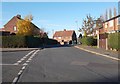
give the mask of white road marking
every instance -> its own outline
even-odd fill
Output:
[[[25,57],[27,56],[23,57],[24,59],[28,57]]]
[[[5,66],[10,65],[19,65],[17,64],[0,64],[1,65],[7,65]]]
[[[31,62],[27,60],[26,62],[29,63],[27,62]]]
[[[28,61],[31,61],[33,59],[29,58]]]
[[[77,48],[91,53],[103,56],[104,57],[108,58],[119,61],[120,59],[118,59],[118,58],[107,55],[102,54],[92,51],[82,48],[81,48],[77,46],[74,47]]]
[[[17,61],[17,63],[21,63],[23,61]]]
[[[24,57],[17,61],[18,64],[25,60],[25,58],[26,58],[36,50],[32,50],[34,51],[31,51],[26,55]]]
[[[19,75],[21,75],[23,71],[24,70],[20,70],[18,74]]]
[[[25,65],[29,65],[26,63],[22,64]]]
[[[19,80],[20,75],[22,74],[22,72],[23,72],[28,64],[28,62],[30,62],[34,56],[35,56],[39,50],[36,50],[36,51],[35,50],[31,52],[34,52],[29,58],[29,59],[23,64],[24,66],[22,67],[22,69],[19,71],[19,73],[18,73],[18,77],[15,77],[13,81],[13,84],[17,82],[17,80]],[[17,63],[15,63],[16,65]],[[27,55],[28,56],[28,54]],[[29,55],[31,55],[29,54]],[[34,51],[35,51],[35,52]],[[22,59],[23,60],[23,59]],[[19,63],[18,64],[19,64]]]
[[[25,66],[23,66],[22,69],[23,70],[27,67]]]
[[[13,81],[13,84],[17,81],[18,77],[15,77]]]

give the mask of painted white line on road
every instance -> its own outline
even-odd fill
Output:
[[[108,58],[119,61],[120,59],[118,59],[118,58],[107,55],[106,55],[92,51],[82,48],[81,48],[77,46],[74,47],[77,48],[91,53],[103,56],[104,57]]]
[[[21,75],[23,71],[24,70],[20,70],[18,74],[19,75]]]
[[[28,57],[25,57],[27,56],[23,57],[24,59]]]
[[[29,64],[25,63],[22,65],[26,65],[25,66]]]
[[[29,63],[27,62],[31,62],[27,60],[26,62]]]
[[[18,77],[15,77],[12,84],[14,84],[18,79]]]
[[[21,61],[25,60],[26,59],[22,58]]]
[[[33,59],[29,58],[28,61],[31,61]]]
[[[17,61],[17,63],[21,63],[23,61]]]
[[[23,66],[22,69],[23,70],[27,67],[25,66]]]
[[[19,65],[17,64],[0,64],[1,65]]]
[[[32,50],[34,51],[31,51],[26,55],[24,57],[17,61],[18,62],[13,64],[18,64],[25,60],[25,58],[26,58],[36,50]]]
[[[18,77],[15,77],[13,81],[13,83],[14,83],[18,82],[19,78],[25,69],[28,64],[28,61],[29,63],[31,59],[32,61],[32,58],[36,55],[39,50],[35,50],[37,51],[33,50],[35,51],[29,58],[23,65],[24,65],[20,71],[19,70]],[[30,54],[29,53],[29,55],[30,55]]]

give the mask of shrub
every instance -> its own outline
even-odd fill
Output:
[[[108,35],[108,44],[109,48],[111,48],[115,49],[120,50],[120,43],[119,45],[120,39],[120,32],[118,33],[112,33]]]
[[[81,40],[82,44],[85,45],[92,46],[96,46],[97,44],[97,39],[96,39],[91,36],[87,37],[83,37]]]
[[[41,39],[40,37],[28,36],[22,36],[17,35],[13,36],[1,36],[0,38],[2,38],[2,47],[7,48],[14,48],[27,47],[31,48],[43,46],[43,44],[46,45],[51,45],[58,44],[58,42],[57,41],[52,39],[46,38]],[[1,43],[0,46],[1,48]]]

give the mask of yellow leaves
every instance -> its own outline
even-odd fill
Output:
[[[17,24],[17,28],[18,30],[17,34],[20,35],[28,36],[33,35],[33,30],[35,29],[32,25],[30,21],[22,20],[18,20]]]

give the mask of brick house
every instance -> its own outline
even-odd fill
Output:
[[[23,20],[21,17],[21,15],[17,15],[15,16],[7,22],[4,26],[3,30],[5,31],[9,31],[11,33],[9,34],[15,33],[16,35],[17,31],[17,24],[18,20]],[[39,34],[40,30],[36,25],[34,25],[31,21],[31,23],[35,28],[34,32],[38,32]]]
[[[76,45],[77,41],[77,37],[76,34],[74,30],[68,30],[64,29],[64,31],[56,31],[54,35],[53,34],[53,39],[58,40],[56,41],[61,42],[59,43],[63,45],[64,44],[74,44],[75,43]]]
[[[9,31],[5,31],[4,28],[0,28],[0,36],[9,36],[10,34],[10,32]]]
[[[110,33],[120,32],[120,23],[119,25],[120,21],[119,23],[120,19],[119,21],[120,15],[119,15],[117,16],[116,16],[107,20],[103,22],[103,27],[99,28],[98,33],[99,31],[98,38],[98,47],[106,49],[108,49],[107,38],[106,32],[107,33],[109,34]]]

